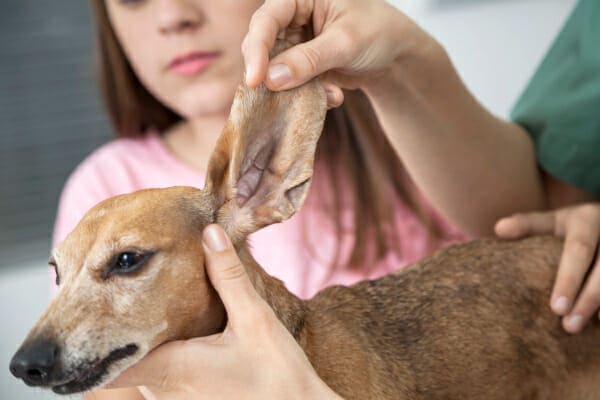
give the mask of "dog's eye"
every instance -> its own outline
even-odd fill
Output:
[[[54,269],[55,275],[55,283],[58,287],[60,284],[60,280],[58,272],[58,269],[56,263],[52,261],[51,260],[48,264]]]
[[[129,273],[135,271],[141,267],[150,256],[152,254],[145,254],[133,252],[123,252],[118,255],[115,261],[111,267],[111,272],[118,274],[124,274]]]

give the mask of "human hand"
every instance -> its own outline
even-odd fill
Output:
[[[505,238],[517,238],[529,235],[540,234],[553,234],[564,239],[564,246],[550,303],[552,310],[558,315],[563,316],[563,326],[566,331],[572,333],[579,333],[588,321],[600,309],[600,260],[597,256],[600,236],[600,203],[589,203],[563,208],[548,212],[536,212],[524,214],[518,214],[499,220],[495,227],[496,235]]]
[[[271,90],[282,90],[297,86],[324,72],[329,105],[341,105],[344,97],[340,87],[351,89],[360,88],[364,89],[377,81],[385,80],[386,73],[397,59],[410,50],[433,40],[396,8],[383,0],[266,0],[252,17],[247,35],[242,45],[246,68],[246,82],[251,88],[264,81]],[[290,35],[304,25],[310,25],[314,34],[314,39],[294,46],[275,57],[269,62],[268,55],[278,35]]]
[[[226,309],[229,320],[224,332],[211,336],[167,343],[158,347],[138,363],[128,369],[106,387],[111,388],[138,386],[146,399],[163,399],[178,400],[201,399],[273,399],[277,398],[296,399],[340,399],[318,376],[302,350],[265,301],[256,292],[243,266],[225,233],[218,225],[210,225],[202,232],[207,272]]]

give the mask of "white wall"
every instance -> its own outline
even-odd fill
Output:
[[[50,284],[46,260],[42,260],[34,265],[24,265],[20,267],[0,271],[0,330],[0,400],[56,400],[63,397],[56,396],[50,391],[27,387],[23,382],[16,379],[9,373],[9,361],[31,328],[45,309],[50,297]]]
[[[512,105],[518,97],[575,4],[575,0],[391,0],[389,1],[412,17],[445,46],[463,79],[479,100],[497,115],[507,116]]]

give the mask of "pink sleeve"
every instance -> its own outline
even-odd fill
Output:
[[[87,211],[99,202],[111,196],[105,181],[94,164],[86,160],[71,174],[64,187],[59,201],[52,242],[52,248],[60,244],[75,227]]]
[[[63,241],[69,233],[73,230],[84,215],[89,209],[99,202],[110,196],[109,191],[104,182],[101,175],[89,159],[78,166],[68,179],[64,187],[60,197],[54,228],[52,243],[53,249]],[[50,267],[50,278],[51,286],[50,291],[52,298],[57,294],[56,277],[54,269]]]

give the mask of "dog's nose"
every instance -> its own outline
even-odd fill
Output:
[[[38,386],[47,384],[52,380],[53,372],[57,362],[59,351],[59,347],[55,342],[48,340],[39,340],[21,347],[11,360],[10,367],[10,371],[15,377],[23,379],[26,384],[33,386]]]

